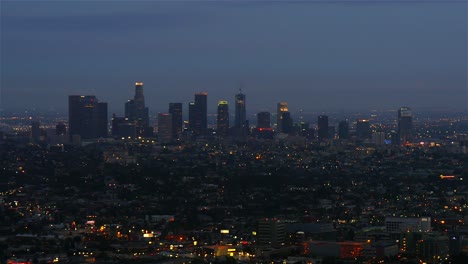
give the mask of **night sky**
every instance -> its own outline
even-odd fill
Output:
[[[276,102],[288,101],[291,109],[324,110],[392,109],[404,106],[420,109],[467,110],[467,15],[468,9],[466,1],[304,1],[123,1],[19,1],[1,0],[1,109],[29,108],[66,110],[68,94],[94,94],[102,101],[108,101],[110,111],[122,113],[125,101],[133,96],[135,80],[144,82],[146,100],[151,112],[167,111],[168,102],[183,102],[185,109],[196,91],[208,91],[209,111],[214,111],[218,100],[228,100],[233,111],[234,95],[241,85],[246,96],[248,113],[263,110],[276,111]]]

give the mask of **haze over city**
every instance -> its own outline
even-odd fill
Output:
[[[218,99],[232,101],[240,86],[247,96],[247,111],[252,113],[265,110],[274,111],[277,102],[288,101],[291,109],[321,110],[395,109],[406,104],[414,109],[467,111],[467,5],[465,1],[180,1],[1,1],[1,104],[0,109],[54,109],[66,111],[68,94],[91,94],[109,103],[109,111],[123,113],[123,105],[134,94],[133,83],[139,81],[145,82],[145,96],[150,112],[166,110],[168,102],[188,102],[193,100],[193,93],[201,91],[208,91],[208,111],[214,113]]]

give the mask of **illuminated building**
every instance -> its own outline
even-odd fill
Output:
[[[321,141],[327,139],[329,135],[328,134],[328,127],[329,129],[328,122],[328,116],[324,115],[319,115],[318,118],[318,137],[319,141]]]
[[[277,105],[277,130],[280,134],[282,131],[281,132],[282,125],[282,113],[284,112],[288,112],[288,103],[286,102],[279,102]]]
[[[145,100],[143,92],[143,82],[135,82],[135,92],[134,99],[129,100],[125,105],[125,117],[131,122],[135,124],[137,131],[138,136],[149,136],[150,132],[149,123],[149,111],[145,104]]]
[[[271,118],[270,120],[271,115],[270,112],[260,112],[258,113],[257,114],[257,125],[256,134],[257,138],[262,139],[273,139],[273,130],[271,127]]]
[[[229,133],[229,115],[228,102],[226,101],[220,101],[218,102],[217,115],[217,134],[220,136],[227,136]]]
[[[189,103],[189,127],[192,132],[194,136],[198,136],[205,135],[207,131],[207,92],[201,93],[195,93],[195,102]]]
[[[257,114],[257,128],[270,128],[271,126],[271,122],[270,120],[271,116],[270,112],[260,112],[258,113]]]
[[[443,260],[449,256],[449,237],[446,235],[435,233],[428,234],[423,234],[422,239],[418,240],[416,244],[416,254],[424,261],[428,263],[439,263]]]
[[[398,132],[399,142],[400,144],[404,144],[412,141],[412,131],[413,127],[412,120],[412,112],[410,108],[406,107],[401,107],[398,111]]]
[[[410,218],[396,217],[385,217],[385,223],[386,231],[389,233],[398,233],[410,231],[417,232],[431,232],[431,218],[429,217]]]
[[[159,113],[158,116],[158,133],[159,141],[162,143],[166,143],[171,142],[173,138],[172,121],[172,116],[171,114],[163,113]]]
[[[286,223],[278,219],[274,218],[266,218],[258,220],[258,241],[260,245],[278,245],[285,241],[286,235]]]
[[[172,130],[173,138],[177,138],[178,136],[182,131],[183,120],[182,111],[182,103],[169,103],[169,114],[171,114],[172,118]]]
[[[93,139],[101,137],[107,137],[107,103],[98,102],[97,98],[95,96],[91,96],[69,95],[69,133],[71,137],[78,136],[82,139]]]
[[[370,126],[369,120],[365,119],[358,119],[356,125],[356,134],[357,138],[363,140],[368,139],[370,138],[372,134]]]
[[[348,122],[344,120],[345,121],[340,121],[338,127],[338,133],[339,139],[349,139],[349,124]]]

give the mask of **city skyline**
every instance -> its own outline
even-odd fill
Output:
[[[249,99],[248,114],[264,111],[275,112],[276,102],[288,101],[293,113],[297,108],[309,111],[381,109],[397,109],[403,105],[418,109],[467,111],[466,12],[466,1],[418,1],[391,3],[384,1],[373,3],[364,1],[304,2],[175,2],[116,2],[109,6],[91,2],[81,3],[70,1],[62,3],[40,1],[28,2],[2,1],[0,108],[4,110],[33,109],[66,111],[66,97],[71,94],[95,95],[109,104],[109,112],[123,113],[122,104],[133,96],[132,84],[137,81],[145,82],[146,105],[151,113],[166,111],[168,102],[190,102],[194,92],[208,92],[208,113],[215,113],[218,100],[226,100],[234,106],[233,96],[241,85]]]

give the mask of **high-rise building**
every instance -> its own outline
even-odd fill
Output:
[[[338,133],[339,139],[349,139],[349,123],[347,121],[343,120],[344,121],[340,121],[338,127]]]
[[[235,95],[235,113],[234,132],[235,136],[242,137],[246,136],[248,133],[249,126],[246,117],[246,96],[240,91],[239,93]]]
[[[217,134],[220,136],[227,136],[229,133],[229,115],[228,102],[226,101],[220,101],[218,102],[217,115]]]
[[[195,93],[195,102],[189,103],[189,127],[195,137],[196,136],[205,135],[207,131],[207,92],[201,93]]]
[[[269,245],[276,246],[280,244],[285,240],[287,233],[286,226],[285,222],[275,218],[271,219],[268,218],[264,219],[260,219],[258,222],[258,243],[261,245]]]
[[[398,111],[398,135],[400,144],[404,144],[412,141],[412,131],[413,127],[412,120],[412,112],[410,108],[406,107],[401,107]]]
[[[102,137],[107,137],[107,103],[99,103],[95,96],[89,96],[71,95],[69,98],[69,126],[70,136],[80,136],[81,139],[90,139]]]
[[[182,131],[183,122],[182,109],[182,103],[169,103],[169,114],[171,114],[172,118],[172,129],[173,137],[174,139],[178,137],[178,136]]]
[[[173,139],[172,121],[172,117],[171,114],[163,113],[159,113],[158,116],[158,133],[159,139],[161,143],[168,143],[172,141]]]
[[[281,132],[282,125],[282,113],[284,112],[288,112],[288,103],[286,102],[279,102],[277,105],[277,130],[280,134],[282,131]]]
[[[371,138],[372,134],[371,127],[370,129],[370,124],[368,119],[358,119],[356,125],[356,137],[359,139],[363,140]]]
[[[125,105],[125,117],[129,119],[129,121],[134,123],[137,129],[137,134],[140,136],[146,136],[150,130],[149,125],[149,111],[145,104],[145,100],[143,92],[143,82],[135,82],[135,94],[133,99],[129,100]]]
[[[321,141],[326,139],[329,137],[328,128],[329,130],[328,121],[328,116],[324,115],[319,115],[318,118],[318,137],[319,141]]]
[[[293,121],[291,117],[290,112],[281,112],[281,127],[280,129],[281,133],[292,133],[293,131]]]
[[[240,91],[239,93],[235,95],[235,120],[234,127],[239,129],[244,127],[245,126],[246,116],[246,96]]]
[[[258,113],[257,114],[257,128],[270,128],[271,126],[271,116],[270,112],[260,112]]]
[[[196,116],[197,109],[196,108],[195,102],[189,102],[188,105],[189,118],[188,123],[188,130],[194,133],[195,128]]]

